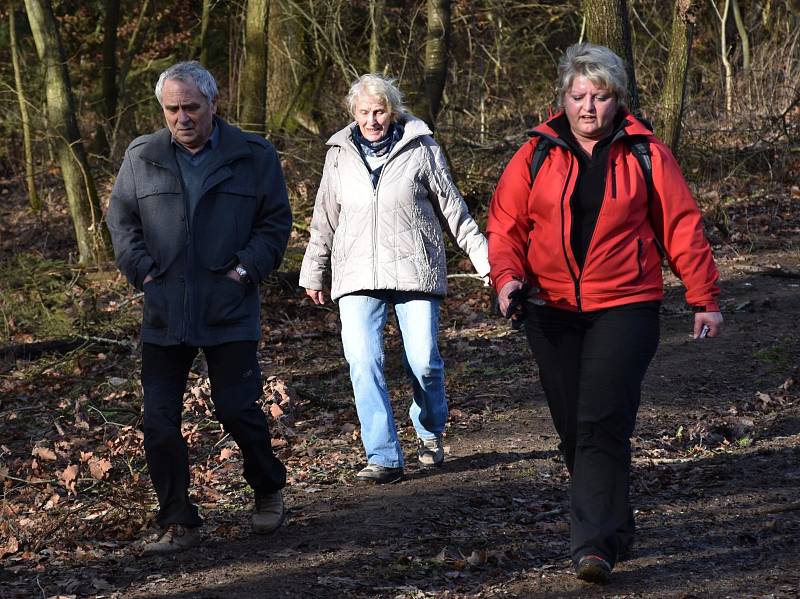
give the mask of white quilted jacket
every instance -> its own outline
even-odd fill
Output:
[[[431,131],[422,120],[407,114],[403,137],[392,150],[384,166],[376,190],[372,185],[369,172],[352,140],[351,123],[331,137],[312,219],[310,240],[304,256],[300,276],[300,285],[307,289],[322,290],[327,269],[332,271],[331,295],[334,300],[349,293],[365,290],[390,290],[417,291],[444,296],[447,290],[445,247],[442,229],[449,232],[459,247],[468,254],[478,274],[487,275],[489,271],[486,242],[450,175],[441,149],[431,136]]]

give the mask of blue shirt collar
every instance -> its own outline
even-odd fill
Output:
[[[211,134],[202,148],[197,152],[193,154],[181,144],[172,135],[171,142],[176,150],[181,152],[190,157],[196,158],[203,154],[217,149],[219,144],[220,132],[220,127],[214,122]]]

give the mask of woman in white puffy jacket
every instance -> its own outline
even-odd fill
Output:
[[[445,229],[469,256],[479,276],[488,276],[487,244],[452,179],[443,154],[426,124],[406,111],[401,94],[392,80],[370,73],[359,78],[351,87],[346,101],[354,121],[328,139],[328,151],[311,224],[311,234],[302,265],[299,283],[317,305],[326,302],[323,287],[326,270],[332,270],[331,298],[339,303],[344,351],[349,367],[368,464],[355,477],[362,482],[387,483],[402,480],[404,462],[384,375],[383,335],[389,305],[393,305],[402,335],[405,367],[413,385],[413,399],[409,412],[418,437],[418,456],[421,466],[440,466],[444,458],[442,435],[447,418],[443,362],[438,350],[439,305],[448,288],[444,236]]]

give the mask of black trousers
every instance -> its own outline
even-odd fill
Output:
[[[571,476],[571,554],[575,564],[583,555],[596,554],[615,564],[619,555],[632,543],[635,525],[629,499],[631,450],[630,442],[640,401],[641,383],[659,342],[659,302],[642,302],[591,312],[570,312],[549,307],[528,306],[525,323],[529,343],[539,367],[540,376],[554,424],[560,438],[559,447]]]
[[[185,345],[163,346],[144,343],[142,358],[142,381],[144,392],[144,441],[146,460],[159,503],[158,523],[163,526],[174,523],[197,527],[202,523],[197,508],[189,499],[189,463],[187,446],[181,434],[183,399],[189,371],[199,348]],[[286,469],[273,454],[265,415],[257,402],[262,394],[261,375],[256,353],[257,341],[229,343],[202,348],[208,364],[212,398],[218,420],[239,446],[243,457],[245,479],[256,492],[270,493],[285,487]]]

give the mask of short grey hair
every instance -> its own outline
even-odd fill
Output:
[[[355,116],[357,101],[363,97],[375,97],[383,102],[393,121],[399,116],[404,114],[408,111],[403,103],[403,96],[398,88],[394,79],[371,73],[363,75],[356,80],[350,87],[346,100],[347,107],[351,115]]]
[[[207,100],[210,105],[214,103],[218,97],[218,89],[217,84],[212,74],[208,71],[197,61],[187,61],[174,64],[161,73],[155,87],[155,94],[160,104],[163,106],[162,97],[164,83],[168,80],[175,80],[187,83],[194,83]]]
[[[569,47],[559,61],[559,78],[558,101],[559,107],[563,107],[563,99],[577,76],[585,76],[593,85],[607,89],[615,94],[619,105],[623,107],[627,105],[628,85],[628,77],[623,60],[615,53],[607,47],[588,43],[578,43]]]

